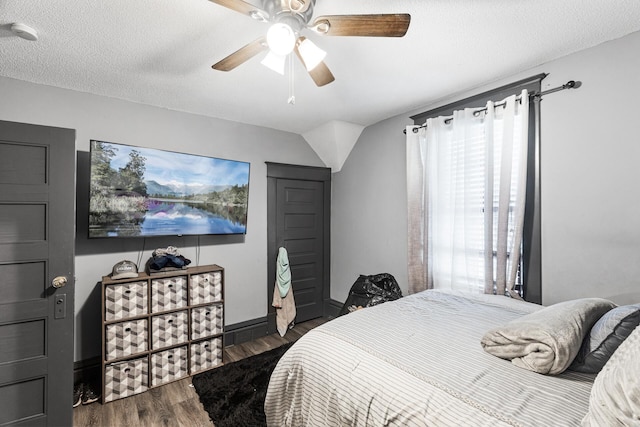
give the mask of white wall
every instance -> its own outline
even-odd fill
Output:
[[[178,247],[183,255],[192,261],[192,265],[219,264],[225,268],[225,321],[227,325],[263,317],[267,312],[267,262],[266,161],[316,166],[325,166],[300,135],[137,104],[129,102],[4,78],[0,78],[0,120],[14,121],[76,129],[76,146],[78,153],[76,255],[75,259],[76,283],[75,299],[76,322],[76,361],[100,355],[100,300],[99,283],[102,276],[109,274],[113,265],[120,260],[129,259],[143,266],[154,249],[172,244]],[[251,163],[247,233],[244,238],[222,236],[195,238],[146,239],[144,251],[140,240],[87,240],[88,152],[90,139],[100,140],[246,161]]]
[[[597,296],[611,299],[620,304],[640,301],[640,148],[638,123],[640,91],[640,32],[551,62],[486,86],[450,97],[366,128],[340,172],[333,176],[332,253],[332,298],[343,301],[357,275],[386,271],[393,274],[406,292],[406,194],[403,127],[411,122],[408,116],[542,72],[551,74],[543,81],[543,90],[561,85],[570,80],[581,80],[582,88],[550,94],[542,100],[541,163],[542,256],[542,297],[545,305],[573,298]]]

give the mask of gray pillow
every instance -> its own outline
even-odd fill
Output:
[[[606,313],[595,323],[590,332],[585,338],[578,354],[568,369],[586,373],[598,373],[620,345],[640,323],[640,304],[635,305],[619,306]]]

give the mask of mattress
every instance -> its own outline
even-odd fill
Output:
[[[265,410],[268,426],[497,426],[577,426],[588,411],[589,394],[595,375],[569,371],[553,376],[540,374],[519,368],[506,361],[483,351],[479,341],[486,331],[542,307],[501,296],[477,295],[429,290],[339,317],[308,332],[281,358],[271,377],[265,402]]]

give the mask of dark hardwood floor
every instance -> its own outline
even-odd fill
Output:
[[[104,404],[98,402],[74,408],[73,419],[74,427],[120,427],[163,427],[168,426],[175,427],[186,426],[191,427],[214,426],[203,408],[191,383],[191,377],[186,378],[160,387],[151,389],[144,393]],[[225,348],[224,361],[230,363],[271,349],[296,340],[312,329],[328,320],[324,317],[296,325],[281,338],[278,333],[263,337],[256,340]]]

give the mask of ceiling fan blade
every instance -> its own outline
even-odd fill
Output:
[[[213,69],[221,71],[230,71],[253,57],[259,53],[267,49],[266,38],[263,36],[246,45],[223,59],[212,66]]]
[[[333,82],[335,78],[324,62],[320,61],[314,68],[308,71],[309,74],[318,87],[320,87]],[[306,67],[307,66],[304,58],[299,49],[300,44],[306,39],[304,36],[300,36],[297,41],[294,49],[297,56],[302,63]]]
[[[321,16],[314,20],[310,28],[319,33],[330,36],[357,36],[380,37],[401,37],[405,35],[408,29],[411,18],[409,14],[374,14],[370,15],[333,15]]]
[[[329,69],[324,62],[320,62],[315,68],[308,72],[310,76],[314,81],[319,88],[330,83],[334,81],[335,78]]]
[[[242,0],[209,0],[212,2],[227,8],[235,11],[249,16],[257,20],[263,21],[267,21],[269,18],[269,14],[265,11],[260,8],[253,5]]]

